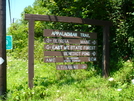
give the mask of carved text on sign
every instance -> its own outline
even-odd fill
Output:
[[[76,38],[91,38],[96,39],[97,38],[97,34],[95,33],[90,33],[75,31],[67,31],[57,30],[45,29],[44,32],[44,36],[53,37],[63,37]]]
[[[57,31],[52,31],[51,35],[54,36],[69,36],[74,37],[72,36],[77,37],[78,35],[78,33],[74,32],[65,32],[59,31],[61,32]],[[84,33],[80,33],[80,37],[86,38],[90,38],[89,34]]]
[[[45,38],[44,41],[46,44],[45,43],[44,48],[45,50],[44,55],[48,57],[46,57],[44,58],[44,62],[49,63],[56,63],[63,62],[67,63],[72,62],[90,62],[97,61],[97,52],[96,54],[97,46],[97,35],[96,33],[92,33],[76,31],[70,31],[56,30],[46,29],[44,30],[44,34]],[[80,69],[86,69],[87,67],[88,66],[84,64],[81,64],[77,65],[58,65],[56,66],[57,70],[63,70]]]
[[[62,39],[50,38],[46,38],[44,39],[45,43],[57,43],[66,44],[64,43],[69,44],[91,44],[96,45],[97,43],[97,41],[96,40],[92,40],[80,39]]]
[[[45,49],[48,50],[96,50],[98,48],[95,46],[91,46],[77,45],[45,45]]]
[[[59,62],[86,62],[93,61],[97,61],[97,58],[95,57],[50,57],[48,58],[44,58],[44,62],[50,62],[48,63]]]
[[[97,55],[96,51],[46,51],[44,52],[45,56],[96,56]]]
[[[87,64],[76,64],[74,65],[57,65],[56,68],[58,70],[67,70],[80,69],[86,69],[87,68]]]
[[[77,33],[69,32],[62,32],[56,31],[52,31],[51,35],[54,36],[69,36],[73,37],[74,36],[78,36]]]

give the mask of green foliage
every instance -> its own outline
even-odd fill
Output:
[[[89,100],[98,101],[105,101],[120,101],[124,100],[125,101],[134,100],[133,88],[134,86],[131,81],[134,77],[134,33],[134,11],[134,4],[133,0],[35,0],[34,5],[26,7],[22,13],[22,19],[12,24],[8,30],[8,34],[13,36],[13,50],[8,51],[8,60],[7,79],[8,84],[7,101],[26,101],[24,100],[33,101],[61,101],[59,100],[68,101],[76,101],[74,100],[83,101],[91,101]],[[98,63],[101,64],[102,54],[102,27],[98,26],[74,24],[50,22],[43,22],[37,21],[35,24],[35,52],[34,56],[35,58],[35,70],[34,87],[31,91],[27,86],[28,82],[27,78],[28,72],[27,68],[28,44],[28,22],[24,20],[24,14],[34,14],[49,15],[64,16],[85,18],[92,19],[103,20],[107,20],[113,22],[113,25],[110,30],[110,76],[115,80],[111,81],[100,77],[101,72],[99,66],[95,65],[97,64],[87,63],[89,67],[85,70],[79,70],[59,71],[55,70],[55,64],[51,64],[43,63],[43,45],[44,47],[43,38],[43,29],[51,29],[68,30],[90,32],[97,32],[98,42]],[[123,61],[127,60],[130,59],[127,63]]]
[[[7,60],[8,58],[7,81],[8,81],[7,86],[8,90],[7,95],[7,101],[26,101],[24,100],[31,101],[57,101],[61,100],[66,101],[73,101],[77,100],[82,101],[91,101],[89,100],[100,101],[111,101],[119,101],[126,100],[124,101],[134,100],[133,88],[134,86],[131,81],[133,79],[132,76],[132,72],[131,67],[132,69],[132,64],[131,62],[127,62],[123,63],[123,68],[116,72],[108,78],[103,78],[98,75],[96,70],[95,70],[94,66],[90,66],[87,70],[75,70],[59,71],[55,70],[55,64],[50,64],[41,62],[37,60],[35,60],[35,69],[34,88],[29,90],[28,85],[28,79],[27,60],[21,59],[17,59],[13,57],[9,54]],[[114,78],[111,81],[110,78]]]
[[[40,0],[35,0],[34,4],[31,6],[26,7],[22,13],[22,19],[12,24],[7,33],[13,36],[13,50],[8,52],[11,54],[16,58],[21,58],[19,57],[26,59],[28,54],[27,52],[28,50],[28,22],[24,20],[24,15],[27,14],[37,14],[48,15],[65,16],[76,17],[92,19],[103,20],[107,20],[113,22],[113,25],[110,30],[110,71],[114,71],[112,73],[120,69],[123,63],[122,61],[130,59],[130,60],[134,58],[134,33],[133,35],[134,29],[133,31],[134,25],[134,12],[133,14],[134,8],[134,2],[131,0],[91,0]],[[50,29],[69,30],[78,31],[91,32],[95,32],[97,33],[98,49],[98,62],[93,64],[96,65],[96,69],[100,72],[100,69],[102,61],[102,40],[103,32],[102,27],[98,26],[88,25],[84,24],[84,25],[68,23],[46,22],[42,22],[38,21],[36,22],[35,23],[35,30],[34,28],[35,36],[35,59],[42,61],[43,61],[43,37],[42,39],[44,29]]]
[[[7,34],[13,35],[14,43],[13,45],[15,50],[16,48],[19,49],[23,47],[25,47],[27,42],[24,40],[28,38],[27,37],[28,27],[23,25],[24,24],[17,23],[12,24],[12,27],[9,28],[9,33]]]

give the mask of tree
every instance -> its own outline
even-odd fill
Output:
[[[134,13],[133,14],[134,8],[134,2],[131,0],[82,0],[36,0],[33,5],[34,6],[29,6],[25,8],[23,13],[22,14],[22,18],[23,18],[20,23],[21,26],[26,26],[27,22],[23,20],[24,18],[24,14],[37,14],[48,15],[65,16],[76,17],[92,19],[105,20],[107,20],[113,22],[113,26],[111,27],[110,44],[110,48],[111,52],[110,57],[112,62],[117,62],[118,62],[120,58],[127,60],[128,59],[133,57],[134,51],[134,43],[134,33],[133,35],[134,29],[133,31],[134,23],[134,17],[133,19]],[[59,23],[53,22],[36,22],[35,27],[35,37],[37,38],[41,36],[42,36],[43,30],[44,29],[51,29],[68,30],[81,31],[90,32],[94,32],[98,33],[98,56],[101,61],[102,45],[102,28],[98,26],[92,26],[76,24]],[[23,32],[27,33],[26,28],[24,28],[22,32]],[[12,25],[10,29],[13,29],[13,26],[18,26],[14,24],[15,25]],[[116,63],[112,63],[112,68],[114,64],[118,64]],[[9,33],[11,33],[11,30],[9,30]],[[20,36],[22,35],[24,34],[20,34]],[[14,32],[13,35],[15,34]]]
[[[6,78],[6,1],[4,0],[0,0],[0,63],[1,61],[0,66],[0,96],[5,94],[6,92],[7,87]]]

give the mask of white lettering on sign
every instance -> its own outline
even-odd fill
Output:
[[[67,57],[65,61],[64,59],[64,62],[80,62],[82,60],[79,60],[79,57]]]
[[[0,59],[0,65],[4,63],[4,60],[1,56]]]
[[[98,59],[95,57],[89,57],[88,60],[91,61],[96,61]]]
[[[90,44],[90,41],[92,40],[80,40],[80,44]]]
[[[81,33],[80,32],[81,37],[90,38],[89,34]]]
[[[64,62],[81,62],[81,60],[75,60],[72,59],[68,60],[64,60]]]
[[[86,50],[95,50],[96,46],[84,46],[83,49]]]
[[[62,49],[63,45],[56,45],[58,46],[52,45],[52,49],[57,50],[58,50]]]
[[[82,68],[85,69],[88,67],[86,65],[82,65]]]
[[[94,40],[93,42],[92,40],[92,44],[96,45],[94,44],[98,43]]]
[[[57,69],[61,70],[74,69],[78,69],[78,65],[60,65],[56,67],[58,68]]]
[[[64,50],[69,50],[69,46],[64,46]]]
[[[79,57],[68,57],[65,59],[79,59]]]
[[[60,36],[69,36],[73,37],[73,36],[77,37],[77,33],[69,32],[62,32],[56,31],[52,31],[51,35],[57,36],[55,35]]]
[[[87,68],[87,64],[77,64],[75,65],[58,65],[56,66],[57,70],[65,70],[78,69],[86,69]]]
[[[55,50],[96,50],[96,46],[84,46],[70,45],[65,45],[67,46],[63,45],[45,45],[45,49],[50,50],[50,49]]]
[[[50,39],[46,39],[46,40],[47,43],[51,43],[53,41]]]
[[[92,55],[95,56],[96,56],[96,52],[92,52]]]
[[[85,56],[90,56],[91,54],[91,52],[86,52],[82,51],[84,52],[63,52],[63,56],[82,56],[80,55]],[[92,52],[92,55],[95,56],[96,54],[96,52]]]
[[[90,52],[82,52],[82,55],[85,56],[90,56]]]
[[[66,39],[51,39],[47,38],[46,41],[46,43],[68,43],[70,42]]]
[[[63,55],[66,56],[80,56],[81,52],[64,52]]]
[[[50,45],[46,45],[45,48],[49,50],[50,48],[51,50],[51,46]]]
[[[56,58],[48,58],[47,57],[46,62],[56,62],[55,59]]]
[[[59,39],[58,38],[57,43],[68,43],[70,42],[66,39]]]
[[[73,44],[91,44],[95,45],[97,43],[96,40],[92,40],[80,39],[63,39],[49,38],[45,38],[45,40],[43,40],[47,43],[60,43]]]
[[[70,46],[70,50],[82,50],[82,46]]]

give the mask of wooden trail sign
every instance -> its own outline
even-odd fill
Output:
[[[84,39],[63,39],[49,38],[45,38],[44,41],[46,43],[54,43],[67,44],[82,44],[95,45],[97,44],[97,41],[96,40]]]
[[[97,48],[97,46],[81,45],[45,45],[45,49],[48,50],[96,50]]]
[[[69,70],[82,69],[86,69],[87,68],[87,64],[74,64],[76,65],[72,64],[74,65],[57,65],[56,68],[58,70]]]
[[[45,29],[44,32],[44,36],[51,37],[56,37],[69,38],[89,38],[96,39],[97,38],[97,34],[95,33],[88,33],[76,31],[69,31],[57,30]]]
[[[57,16],[43,15],[27,14],[25,14],[25,20],[28,20],[29,22],[29,39],[28,37],[29,41],[28,56],[28,75],[29,73],[28,78],[29,82],[28,84],[31,89],[33,86],[34,70],[34,25],[35,21],[42,21],[59,22],[69,23],[84,24],[93,25],[102,26],[103,28],[103,47],[102,64],[102,75],[106,77],[108,77],[109,61],[109,28],[112,24],[111,22],[107,21],[95,20],[89,19],[85,19],[73,17],[67,17]],[[88,38],[90,39],[91,37],[89,38],[89,37],[85,35],[86,37],[84,38]],[[59,36],[62,37],[64,36]],[[62,65],[61,67],[63,67]]]
[[[45,56],[96,56],[97,55],[96,51],[44,51]]]
[[[56,62],[54,63],[61,62],[86,62],[97,61],[97,58],[95,57],[50,57],[48,58],[44,58],[44,62],[52,63]]]
[[[97,58],[95,57],[88,57],[91,56],[96,56],[96,51],[94,50],[97,50],[97,40],[96,42],[97,34],[95,33],[90,33],[74,31],[69,31],[57,30],[45,29],[44,32],[44,36],[46,37],[50,37],[50,38],[45,38],[44,41],[47,43],[44,46],[45,50],[44,55],[45,55],[44,62],[51,63],[55,63],[62,62],[64,63],[69,62],[86,62],[97,61]],[[76,65],[80,68],[74,68],[77,69],[87,69],[82,67],[84,65],[78,65],[78,64]],[[80,57],[82,56],[87,56],[85,57]],[[55,37],[53,38],[51,38],[51,37]],[[90,52],[93,51],[95,52]],[[57,57],[52,57],[55,56]],[[65,65],[64,67],[66,67]],[[60,70],[59,68],[58,70]],[[66,70],[65,68],[64,70]],[[61,57],[58,57],[59,56]]]

